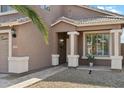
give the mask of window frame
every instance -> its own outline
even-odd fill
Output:
[[[50,11],[50,5],[40,5],[40,8],[46,10],[46,11]]]
[[[18,13],[18,11],[14,10],[14,9],[3,12],[1,12],[1,6],[3,5],[0,5],[0,16],[11,14]],[[8,4],[8,6],[9,6],[9,5]]]
[[[87,58],[86,55],[86,34],[91,34],[94,33],[92,34],[98,33],[102,33],[100,34],[104,33],[102,34],[107,33],[108,33],[110,38],[109,39],[109,55],[107,56],[97,56],[94,58],[99,59],[110,59],[110,58],[112,54],[112,36],[110,32],[111,31],[106,30],[102,31],[104,30],[100,31],[93,31],[83,32],[83,39],[82,37],[83,41],[83,54],[82,59],[86,59]]]

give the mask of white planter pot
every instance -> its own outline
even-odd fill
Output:
[[[91,67],[93,67],[93,63],[90,62],[89,65]]]
[[[59,65],[59,55],[55,54],[53,55],[52,56],[52,65],[54,66]]]
[[[79,55],[68,55],[68,67],[75,67],[79,66],[79,61],[78,63]]]

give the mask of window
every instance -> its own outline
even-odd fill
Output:
[[[1,13],[6,12],[13,10],[9,5],[1,5],[0,7],[0,11]]]
[[[41,5],[41,8],[46,10],[50,11],[50,5]]]
[[[87,56],[87,55],[92,53],[93,54],[98,57],[105,56],[105,57],[109,56],[109,52],[110,48],[109,50],[110,37],[109,33],[86,33],[85,36],[85,56]]]

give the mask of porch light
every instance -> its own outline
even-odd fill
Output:
[[[12,37],[15,38],[16,38],[16,31],[13,27],[11,30],[12,34]]]
[[[60,39],[61,44],[63,41],[64,43],[64,39]]]
[[[64,44],[64,39],[59,39],[59,42],[60,48],[63,48]]]

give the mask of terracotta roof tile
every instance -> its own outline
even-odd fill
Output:
[[[86,18],[79,20],[78,19],[78,24],[84,24],[93,23],[100,22],[98,23],[103,22],[109,22],[114,21],[112,22],[121,21],[123,20],[124,22],[124,17],[110,16],[100,16],[98,17]]]
[[[76,20],[65,17],[61,17],[55,21],[52,25],[54,25],[58,22],[62,21],[67,22],[71,24],[78,25],[78,26],[81,25],[87,25],[91,24],[89,25],[97,24],[110,23],[120,23],[118,22],[124,23],[124,17],[116,16],[97,16],[97,17],[83,18],[79,20]]]

